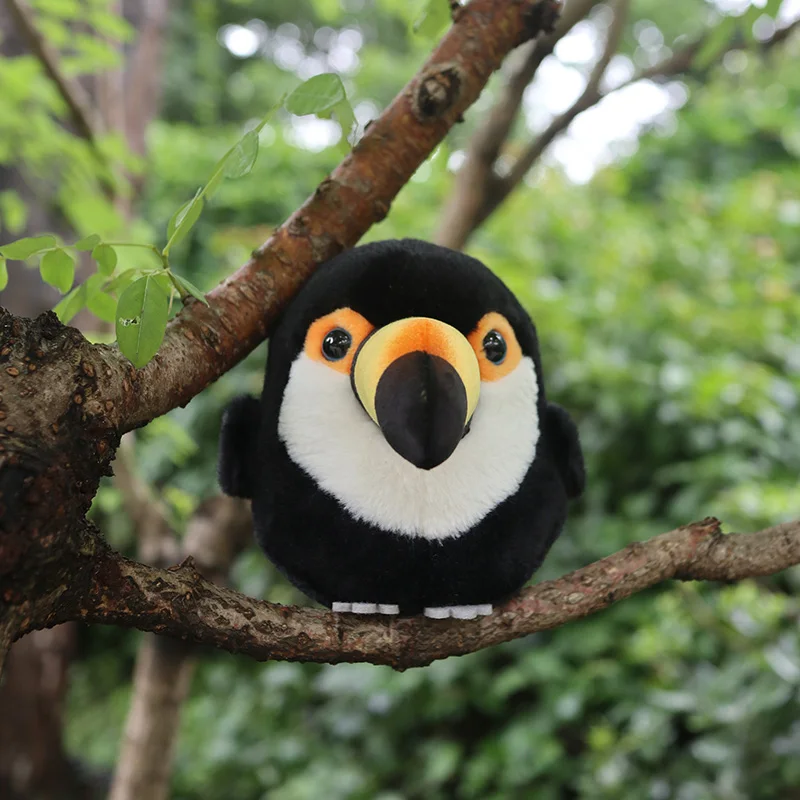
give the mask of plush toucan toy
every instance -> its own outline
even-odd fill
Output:
[[[511,596],[530,578],[561,531],[569,501],[584,490],[584,465],[576,428],[563,408],[546,401],[536,331],[529,317],[506,286],[480,262],[461,253],[415,240],[377,242],[345,252],[321,267],[294,298],[271,335],[263,398],[239,397],[226,409],[221,430],[219,478],[226,493],[251,499],[256,537],[268,556],[295,586],[334,611],[472,618]]]

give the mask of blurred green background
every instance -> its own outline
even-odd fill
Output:
[[[578,421],[587,461],[588,489],[536,580],[558,576],[636,541],[707,515],[719,516],[728,531],[752,531],[798,516],[800,460],[800,36],[794,35],[764,55],[752,40],[688,78],[639,87],[579,119],[468,245],[517,292],[539,328],[548,390]],[[260,664],[217,652],[204,652],[182,720],[172,794],[181,800],[488,798],[676,800],[800,798],[800,571],[796,568],[775,577],[728,586],[675,583],[654,588],[580,623],[402,674],[367,665]],[[143,186],[127,236],[161,244],[167,219],[191,196],[239,132],[300,80],[322,70],[340,73],[362,126],[379,112],[423,62],[432,42],[408,29],[417,8],[399,0],[183,1],[170,9],[161,111],[147,131],[148,154],[134,165]],[[249,177],[224,184],[172,262],[204,291],[229,274],[297,207],[339,160],[337,123],[280,114],[263,132],[260,158]],[[62,104],[34,58],[0,57],[0,169],[26,168],[26,190],[0,190],[1,240],[20,236],[33,203],[50,203],[78,235],[118,230],[119,216],[103,197],[86,144],[61,128]],[[235,393],[260,391],[266,350],[264,346],[189,404],[148,426],[137,439],[137,469],[167,502],[180,528],[202,498],[216,492],[216,439],[222,407]],[[140,633],[97,627],[82,630],[70,673],[64,731],[70,754],[93,769],[113,768],[130,696],[130,679]],[[401,236],[432,237],[469,137],[490,109],[504,78],[495,76],[485,94],[415,176],[367,240]],[[749,5],[733,2],[635,0],[616,67],[621,77]],[[583,86],[605,19],[602,5],[547,61],[528,93],[511,149],[529,139]],[[97,13],[93,31],[71,45],[68,68],[78,75],[112,69],[118,53],[101,39],[128,34],[107,3],[34,2],[46,35],[60,48],[73,14]],[[279,602],[305,602],[254,548],[235,564],[234,585],[248,594]],[[113,545],[133,556],[135,537],[111,481],[98,496],[93,516]],[[124,147],[109,136],[102,145],[118,155]],[[784,3],[782,20],[799,9]]]

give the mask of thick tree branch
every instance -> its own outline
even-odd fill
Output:
[[[25,38],[33,54],[38,58],[47,74],[56,86],[69,110],[79,135],[95,145],[101,130],[100,120],[89,95],[84,90],[80,83],[66,76],[60,66],[58,55],[37,29],[32,11],[25,0],[5,0],[20,31]]]
[[[389,665],[397,669],[426,665],[437,659],[466,653],[556,627],[590,615],[636,593],[670,579],[728,581],[772,574],[800,563],[800,520],[750,534],[721,534],[718,520],[709,518],[630,546],[608,557],[558,579],[529,587],[490,616],[471,622],[429,620],[421,617],[386,620],[261,602],[205,581],[191,563],[169,570],[154,569],[125,559],[110,551],[99,552],[89,566],[93,575],[83,596],[53,604],[46,615],[29,617],[21,632],[78,616],[88,622],[131,626],[244,654],[259,660],[296,660],[333,663],[364,662]]]

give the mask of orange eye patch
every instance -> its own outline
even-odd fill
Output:
[[[496,312],[490,312],[481,319],[476,327],[467,337],[477,356],[482,381],[494,381],[504,377],[516,369],[522,358],[522,352],[512,327],[505,317]],[[495,331],[500,334],[506,345],[506,355],[500,363],[495,363],[488,359],[484,347],[484,340],[491,331]]]
[[[309,328],[305,339],[304,352],[311,358],[343,374],[349,375],[351,369],[353,358],[360,345],[373,329],[373,325],[366,320],[363,316],[349,308],[340,308],[316,320]],[[350,335],[350,346],[342,357],[333,359],[326,355],[326,350],[337,355],[345,348],[346,338],[338,333],[333,335],[332,340],[337,347],[331,348],[331,340],[325,345],[326,339],[334,331],[343,331]]]

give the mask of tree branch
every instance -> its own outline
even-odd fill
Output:
[[[114,484],[120,493],[124,510],[132,522],[136,533],[138,558],[143,562],[152,565],[165,566],[174,562],[179,556],[179,544],[169,522],[167,510],[163,501],[137,473],[135,465],[133,437],[135,433],[131,432],[121,439],[114,465]]]
[[[460,247],[464,244],[471,233],[493,213],[519,184],[527,173],[557,136],[565,130],[577,116],[595,105],[607,96],[642,80],[663,81],[689,71],[705,37],[700,37],[653,66],[637,71],[632,77],[602,94],[599,87],[606,69],[618,46],[620,30],[615,31],[613,22],[602,57],[593,68],[591,76],[583,93],[567,111],[553,119],[546,129],[534,139],[522,153],[504,178],[495,178],[488,192],[484,193],[482,206],[475,215],[473,227],[464,232]],[[777,30],[761,47],[765,51],[786,40],[800,25],[800,18]],[[736,40],[732,40],[718,53],[719,58],[738,45]],[[619,20],[622,26],[622,21],[617,14],[615,21]]]
[[[709,518],[627,547],[610,556],[563,577],[527,588],[492,615],[471,622],[430,620],[425,617],[381,619],[265,603],[205,581],[190,562],[167,571],[147,567],[108,551],[95,555],[89,591],[78,599],[79,610],[68,611],[70,604],[52,603],[50,617],[29,616],[22,632],[78,616],[84,621],[135,627],[249,656],[258,660],[291,660],[333,663],[360,662],[389,665],[397,669],[426,665],[437,659],[464,654],[563,625],[592,614],[645,589],[671,579],[729,581],[772,574],[800,563],[800,521],[790,522],[752,534],[721,534],[718,520]]]
[[[97,138],[101,131],[100,121],[91,99],[80,84],[63,73],[59,61],[58,55],[37,29],[32,11],[25,0],[5,0],[18,27],[25,38],[33,54],[38,58],[47,74],[56,86],[69,110],[79,134],[93,145],[97,145]]]
[[[556,45],[600,0],[569,0],[551,33],[541,36],[529,45],[518,67],[512,72],[497,101],[487,114],[470,141],[464,162],[455,176],[455,185],[444,208],[435,238],[436,242],[445,246],[460,249],[475,226],[475,221],[498,179],[495,172],[495,163],[516,119],[526,89],[544,59],[551,54]]]
[[[554,120],[548,127],[520,156],[513,166],[506,178],[502,180],[502,188],[493,199],[493,210],[522,179],[544,150],[560,132],[566,129],[575,117],[595,104],[601,99],[600,84],[611,59],[618,49],[628,14],[630,0],[618,0],[614,7],[614,13],[602,54],[593,68],[584,91],[575,103],[565,112]]]

